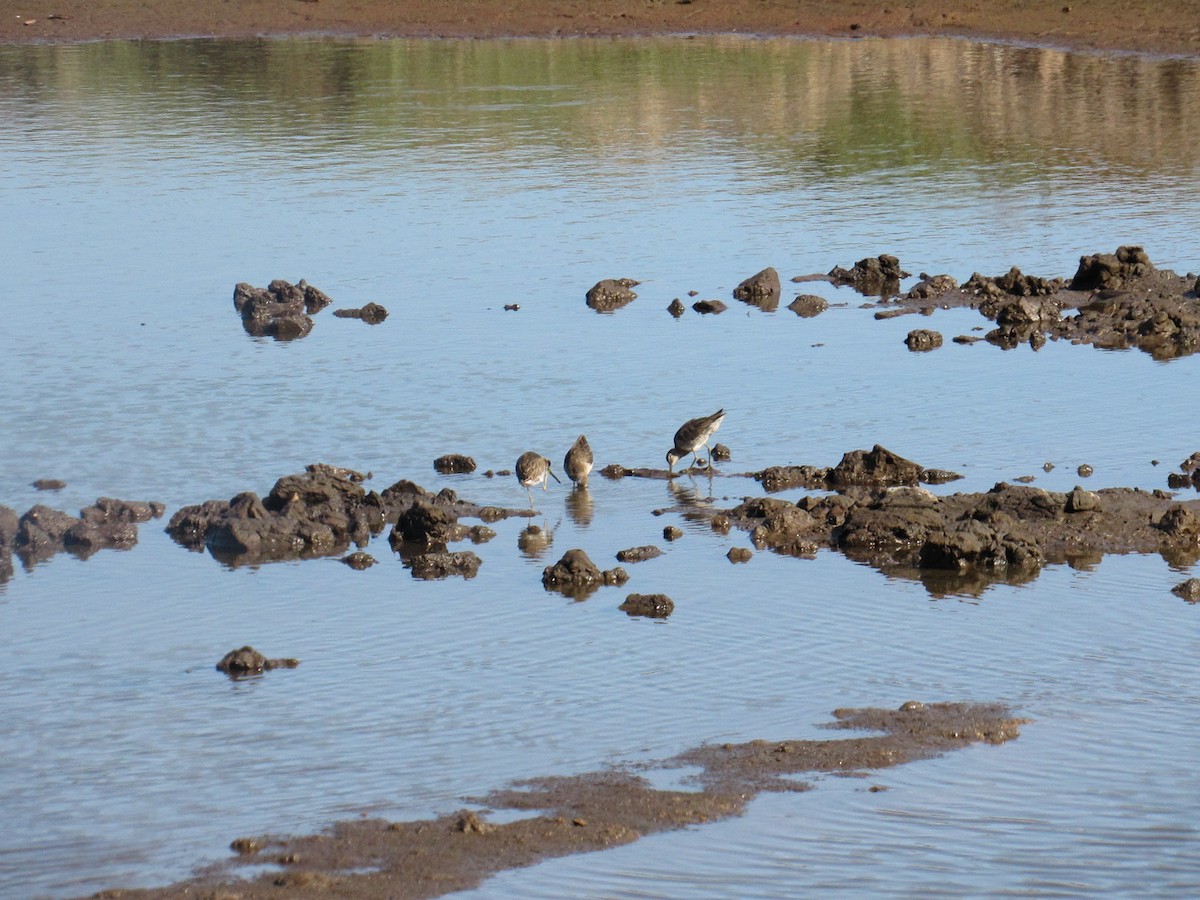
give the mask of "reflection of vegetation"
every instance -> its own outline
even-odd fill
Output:
[[[1189,61],[1086,55],[940,39],[840,42],[727,38],[634,40],[402,41],[293,40],[237,42],[187,41],[0,48],[0,100],[12,118],[153,136],[157,123],[169,117],[173,128],[194,128],[197,138],[229,137],[264,143],[305,141],[290,152],[336,152],[347,145],[386,150],[399,143],[459,147],[486,132],[490,150],[510,150],[538,142],[611,159],[623,154],[685,153],[694,141],[736,141],[761,153],[767,165],[789,172],[799,160],[819,169],[844,173],[1005,161],[1050,167],[1065,162],[1150,172],[1197,165],[1194,135],[1200,128],[1197,66]]]

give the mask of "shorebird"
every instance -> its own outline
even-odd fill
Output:
[[[594,463],[593,452],[585,436],[581,435],[567,452],[564,459],[564,470],[571,480],[581,489],[586,489],[588,485],[588,478]]]
[[[702,447],[709,451],[708,468],[712,469],[711,452],[708,442],[721,424],[725,415],[725,410],[721,409],[711,415],[689,420],[679,428],[674,437],[674,447],[665,454],[672,474],[674,464],[690,453],[698,463],[698,449]]]
[[[516,476],[520,484],[526,487],[529,495],[531,509],[533,506],[532,487],[539,483],[543,485],[543,490],[547,490],[547,478],[552,477],[561,483],[557,476],[551,471],[550,460],[532,451],[528,451],[522,454],[517,461],[515,467]]]

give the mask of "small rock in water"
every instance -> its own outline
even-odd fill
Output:
[[[943,346],[943,337],[939,332],[927,329],[917,329],[910,332],[905,339],[905,343],[911,352],[927,352]]]
[[[1077,470],[1077,474],[1081,477],[1089,477],[1093,474],[1094,470],[1092,466],[1087,464],[1081,464]]]
[[[1192,578],[1175,586],[1172,590],[1173,593],[1190,603],[1195,603],[1200,602],[1200,578]]]
[[[296,668],[299,664],[299,660],[292,658],[269,659],[249,645],[230,651],[216,664],[216,668],[233,678],[238,678],[261,673],[276,668]]]
[[[367,553],[362,551],[356,551],[338,560],[355,570],[364,570],[374,565],[376,561],[374,557]]]

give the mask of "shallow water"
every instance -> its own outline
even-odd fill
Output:
[[[22,512],[37,501],[73,511],[103,495],[181,505],[255,489],[317,460],[374,472],[376,490],[404,477],[484,503],[525,505],[514,479],[436,475],[434,457],[460,451],[497,470],[533,448],[558,461],[578,433],[588,433],[599,464],[659,465],[678,423],[724,405],[732,473],[785,463],[835,464],[844,451],[878,444],[966,478],[937,490],[977,490],[1026,474],[1050,490],[1070,489],[1083,462],[1095,467],[1087,486],[1164,487],[1167,471],[1197,448],[1188,421],[1197,362],[1055,344],[1005,353],[984,343],[910,355],[901,340],[915,326],[960,335],[989,324],[969,310],[875,322],[858,295],[818,283],[795,286],[835,304],[815,320],[749,309],[728,297],[739,280],[771,264],[786,278],[893,252],[911,272],[1073,274],[1079,255],[1141,242],[1159,267],[1195,270],[1194,224],[1200,211],[1200,73],[1193,63],[929,40],[840,42],[669,39],[633,41],[136,43],[0,49],[0,202],[7,213],[0,362],[0,501]],[[1109,557],[1087,568],[1050,567],[1034,582],[945,599],[827,552],[810,561],[763,555],[733,567],[723,554],[749,541],[650,513],[678,499],[664,483],[594,478],[588,517],[558,488],[535,498],[554,542],[540,559],[517,551],[521,520],[501,521],[473,581],[415,582],[380,539],[366,573],[323,560],[233,570],[177,547],[151,522],[133,551],[56,558],[0,586],[0,813],[21,825],[0,835],[0,895],[64,895],[179,879],[245,833],[317,830],[338,816],[430,816],[515,778],[593,770],[609,762],[661,758],[704,741],[816,736],[833,707],[945,699],[1011,702],[1033,720],[1018,741],[755,802],[746,818],[499,876],[478,895],[624,897],[967,894],[1195,893],[1200,875],[1194,778],[1196,611],[1168,591],[1186,576],[1157,557]],[[311,336],[288,344],[246,337],[230,301],[234,282],[305,278],[348,308],[379,301],[392,313],[378,328],[320,313]],[[540,569],[577,545],[606,568],[619,548],[664,545],[664,557],[630,566],[629,591],[670,593],[678,609],[665,623],[631,619],[616,609],[627,590],[608,588],[579,604],[542,591]],[[298,669],[231,684],[211,668],[226,650],[244,644],[304,660]],[[639,277],[639,300],[610,316],[586,309],[582,294],[600,277]],[[671,319],[664,307],[690,290],[731,303],[723,316]],[[758,484],[724,477],[677,483],[734,503]],[[42,476],[69,482],[56,496],[29,487]],[[660,531],[673,522],[688,533],[668,546]]]

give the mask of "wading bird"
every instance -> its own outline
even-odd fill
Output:
[[[517,461],[515,467],[515,473],[519,483],[528,490],[530,502],[530,507],[533,507],[532,487],[541,482],[544,491],[548,489],[547,478],[552,477],[557,481],[561,483],[560,479],[551,471],[550,460],[532,451],[528,451],[522,454]]]
[[[676,462],[690,454],[694,457],[694,461],[698,462],[698,449],[702,447],[709,451],[708,468],[712,469],[711,450],[708,446],[708,442],[720,426],[725,415],[725,411],[721,409],[711,415],[690,420],[680,427],[674,437],[674,447],[666,453],[666,457],[671,473]]]
[[[587,489],[589,475],[593,467],[594,459],[592,450],[585,436],[581,435],[567,452],[564,459],[564,471],[573,482],[581,489]]]

